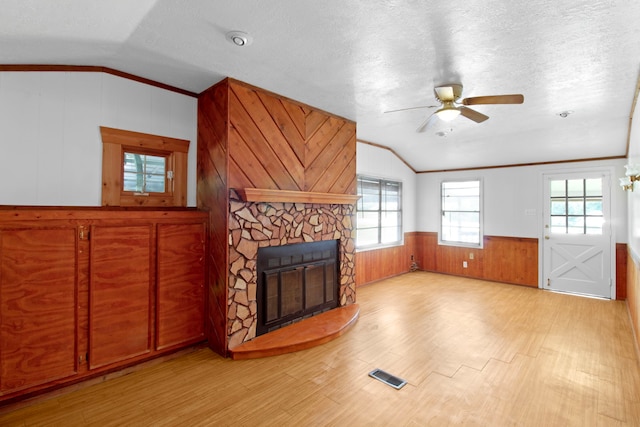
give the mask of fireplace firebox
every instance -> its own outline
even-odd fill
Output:
[[[338,240],[333,240],[321,241],[260,248],[257,255],[257,317],[256,334],[261,335],[298,321],[329,310],[338,306]]]

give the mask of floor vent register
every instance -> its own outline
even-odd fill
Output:
[[[400,389],[407,383],[406,380],[402,379],[379,369],[375,369],[369,373],[369,377],[370,376],[396,389]]]

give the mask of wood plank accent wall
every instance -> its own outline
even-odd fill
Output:
[[[220,84],[228,88],[229,133],[228,140],[229,164],[229,187],[237,189],[250,188],[345,194],[356,195],[356,128],[355,123],[228,78]]]
[[[227,142],[228,132],[228,89],[223,85],[216,85],[201,94],[198,100],[197,186],[197,207],[209,210],[209,247],[206,264],[208,268],[205,290],[207,304],[205,310],[205,333],[210,347],[219,354],[226,356],[227,348],[227,286],[228,264],[228,207],[229,202],[228,179],[228,146]]]
[[[405,233],[405,244],[402,246],[356,253],[356,284],[361,285],[409,271],[411,264],[411,255],[413,254],[419,270],[430,271],[534,287],[538,287],[538,239],[510,237],[485,236],[484,249],[478,249],[439,245],[437,233],[429,232]],[[468,268],[463,268],[463,261],[467,261]],[[473,260],[469,257],[473,253]]]
[[[228,210],[230,189],[241,190],[247,188],[356,195],[356,123],[232,79],[225,79],[200,94],[198,101],[198,163],[197,206],[210,211],[207,295],[208,307],[206,317],[207,338],[212,349],[225,357],[228,351],[227,320],[229,257]]]

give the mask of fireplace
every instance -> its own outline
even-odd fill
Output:
[[[229,217],[228,221],[229,255],[226,320],[228,343],[228,348],[232,349],[241,344],[282,325],[276,325],[273,313],[279,311],[282,322],[293,322],[325,310],[332,304],[331,297],[335,301],[333,307],[344,306],[355,303],[355,244],[352,231],[353,204],[298,203],[284,202],[257,202],[242,200],[234,190],[230,190]],[[275,265],[275,261],[266,267],[271,281],[281,283],[284,274],[285,288],[289,286],[289,281],[299,275],[311,280],[320,276],[331,279],[332,273],[336,291],[328,291],[322,284],[323,302],[319,303],[321,292],[317,289],[310,289],[308,299],[312,304],[302,304],[310,311],[300,314],[296,299],[304,299],[293,290],[291,306],[286,306],[282,317],[281,302],[273,303],[268,315],[266,325],[259,326],[268,308],[258,308],[259,294],[264,294],[264,272],[258,272],[258,252],[274,249],[280,265]],[[301,255],[302,260],[281,261],[283,248],[326,242],[334,247],[332,254],[326,257],[314,259],[318,250],[314,249],[309,254]],[[320,254],[328,250],[323,248]]]
[[[257,322],[256,335],[260,335],[301,320],[337,307],[338,299],[338,273],[337,269],[338,257],[338,244],[336,240],[321,241],[260,248],[257,255]]]

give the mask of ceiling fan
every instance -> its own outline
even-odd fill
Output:
[[[460,103],[457,102],[462,93],[463,86],[460,84],[449,84],[440,86],[434,88],[435,97],[441,104],[439,109],[432,114],[417,128],[416,132],[422,132],[428,128],[433,122],[435,117],[447,122],[452,120],[461,115],[477,123],[481,123],[490,117],[465,106],[470,105],[495,104],[522,104],[524,101],[524,96],[520,94],[499,95],[471,97],[462,99]],[[396,112],[419,108],[434,108],[439,106],[426,106],[424,107],[416,107],[397,110],[385,111],[385,113]]]

